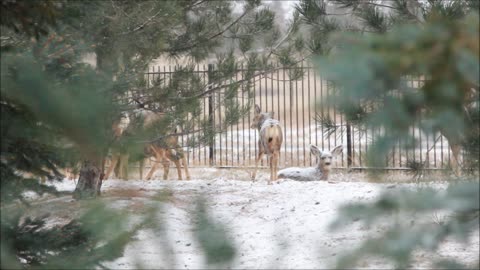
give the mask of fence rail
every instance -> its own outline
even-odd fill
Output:
[[[309,144],[318,145],[321,149],[331,149],[337,145],[344,145],[344,150],[341,156],[334,161],[334,167],[341,168],[366,168],[366,151],[383,131],[379,129],[364,129],[347,123],[342,115],[331,106],[321,106],[319,101],[323,100],[334,91],[333,87],[310,66],[300,66],[304,73],[303,79],[297,80],[290,80],[288,75],[295,68],[276,68],[256,79],[253,85],[253,104],[261,105],[262,111],[274,112],[274,118],[278,119],[283,126],[284,138],[280,160],[280,167],[301,166],[313,166],[316,162],[309,151]],[[252,111],[249,116],[244,118],[236,125],[230,126],[227,131],[216,136],[212,144],[206,146],[186,147],[189,135],[183,136],[180,140],[188,154],[187,158],[190,166],[247,167],[254,166],[258,136],[257,131],[250,128],[253,116]],[[419,128],[415,127],[409,131],[417,140],[417,147],[413,149],[404,149],[399,142],[385,158],[387,162],[387,167],[395,169],[408,169],[413,164],[423,164],[423,168],[438,169],[449,167],[451,154],[447,139],[440,134],[425,134]],[[225,109],[219,101],[223,98],[220,93],[216,92],[203,98],[202,117],[211,120],[212,125],[221,125],[225,116]],[[166,84],[178,67],[173,66],[154,67],[145,74],[149,81],[159,78]],[[216,69],[212,65],[195,66],[193,73],[208,84],[208,74]],[[319,123],[317,117],[329,117],[336,126],[334,130]],[[416,88],[422,85],[423,81],[419,79],[406,78],[409,87]],[[245,76],[246,69],[238,68],[233,80],[242,80]],[[240,105],[247,105],[247,95],[241,90],[238,98]],[[268,164],[264,160],[262,165]]]

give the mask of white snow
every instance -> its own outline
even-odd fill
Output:
[[[373,200],[382,190],[391,190],[402,187],[415,188],[419,184],[409,183],[372,183],[367,181],[364,174],[354,173],[332,172],[328,181],[303,182],[288,180],[282,180],[272,185],[267,185],[268,171],[264,170],[258,175],[260,180],[255,182],[247,181],[250,173],[246,170],[226,170],[193,168],[191,173],[194,180],[186,181],[171,180],[167,181],[159,180],[144,181],[140,180],[108,180],[103,183],[103,198],[116,208],[128,210],[134,214],[141,212],[142,207],[156,203],[151,197],[159,191],[168,189],[173,196],[162,204],[159,213],[165,226],[165,231],[140,230],[135,241],[127,246],[124,257],[104,264],[114,269],[129,269],[141,267],[152,269],[166,268],[171,269],[197,269],[207,267],[204,257],[194,234],[194,225],[195,201],[199,194],[206,196],[209,213],[215,220],[224,224],[229,230],[229,236],[237,248],[236,257],[230,268],[253,269],[293,268],[310,269],[331,268],[342,251],[355,247],[363,240],[386,229],[384,224],[369,229],[357,222],[336,233],[331,233],[327,228],[337,215],[337,208],[341,205],[349,202]],[[437,252],[427,253],[423,251],[416,256],[412,268],[430,268],[424,258],[456,257],[467,263],[472,263],[478,261],[479,243],[479,233],[477,229],[471,236],[472,241],[467,247],[451,240]],[[369,260],[361,267],[370,268],[377,268],[393,267],[382,260]],[[61,190],[73,190],[75,186],[73,180],[54,184]],[[443,190],[446,186],[446,182],[435,182],[426,184]],[[418,222],[418,217],[412,215],[411,220]],[[433,217],[426,217],[427,221],[434,222]]]

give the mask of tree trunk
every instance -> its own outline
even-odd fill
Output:
[[[78,182],[73,195],[74,199],[93,198],[100,196],[101,191],[102,179],[101,175],[102,173],[101,167],[101,163],[90,161],[92,160],[85,160],[82,165]]]

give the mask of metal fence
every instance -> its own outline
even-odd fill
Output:
[[[330,106],[321,106],[319,102],[329,95],[333,90],[330,84],[317,73],[315,69],[309,66],[301,66],[294,68],[276,68],[262,76],[256,77],[253,87],[253,103],[260,105],[263,111],[274,112],[274,117],[280,121],[283,127],[284,137],[280,160],[280,168],[295,166],[312,166],[316,163],[315,157],[310,154],[310,144],[316,145],[323,149],[331,149],[337,145],[344,145],[343,152],[334,162],[334,167],[366,168],[366,152],[382,132],[382,130],[367,130],[353,126],[347,124],[343,116]],[[253,116],[253,110],[249,116],[244,118],[236,125],[230,126],[227,131],[216,136],[213,144],[206,146],[186,147],[189,135],[183,136],[180,140],[188,154],[188,162],[190,166],[240,167],[250,167],[254,165],[257,148],[258,135],[256,130],[250,129]],[[447,139],[440,134],[425,134],[418,128],[413,128],[409,131],[417,140],[417,149],[405,149],[398,143],[385,158],[388,167],[394,169],[404,169],[409,168],[409,164],[421,164],[426,168],[438,169],[449,167],[451,154]],[[218,92],[203,98],[202,118],[212,117],[212,124],[221,125],[225,116],[225,109],[221,103],[222,95]],[[159,77],[165,84],[179,67],[173,66],[158,66],[152,68],[146,75],[150,81]],[[212,65],[198,65],[192,72],[199,76],[207,85],[209,68],[211,72],[216,68]],[[318,116],[327,116],[332,119],[336,126],[335,130],[327,137],[327,128],[316,121]],[[295,69],[301,69],[305,72],[303,78],[299,80],[289,80],[289,75]],[[407,82],[410,87],[417,88],[422,84],[423,80],[408,78]],[[242,80],[245,76],[245,69],[239,67],[233,80]],[[241,105],[247,105],[247,95],[241,90],[238,98]],[[266,158],[261,164],[267,166]],[[256,71],[262,74],[262,69]]]

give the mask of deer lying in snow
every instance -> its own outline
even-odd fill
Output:
[[[269,185],[272,181],[276,180],[276,176],[278,168],[278,162],[280,154],[280,151],[283,140],[283,136],[282,129],[278,120],[273,119],[273,112],[267,113],[261,113],[261,108],[257,105],[255,105],[255,112],[253,122],[251,126],[252,129],[257,129],[259,132],[258,148],[259,150],[258,156],[255,161],[255,169],[252,175],[252,180],[255,180],[258,163],[265,153],[269,158],[270,176]]]
[[[322,151],[317,146],[311,145],[310,149],[312,154],[318,158],[318,162],[316,167],[302,168],[294,167],[283,169],[278,172],[278,178],[288,178],[294,180],[303,181],[328,180],[329,173],[331,168],[332,159],[334,157],[342,152],[342,145],[336,146],[331,152],[326,150]]]

